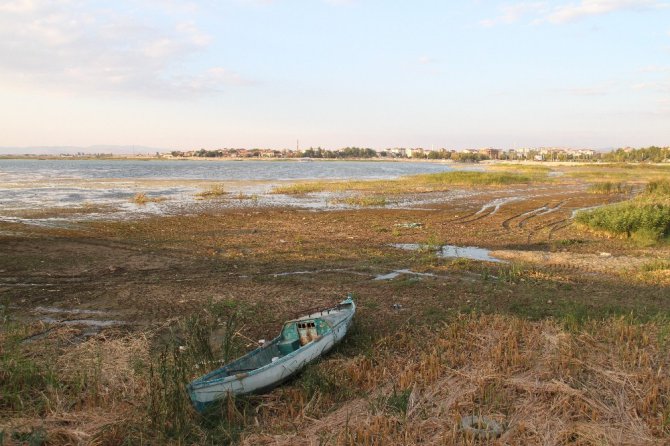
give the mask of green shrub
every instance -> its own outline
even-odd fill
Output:
[[[608,232],[617,235],[624,235],[629,237],[638,232],[644,233],[646,237],[651,237],[657,239],[670,234],[670,205],[659,203],[647,203],[631,201],[577,213],[575,220],[579,223],[592,229]]]

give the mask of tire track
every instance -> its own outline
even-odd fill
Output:
[[[502,227],[508,230],[510,229],[510,222],[515,219],[521,217],[528,216],[526,215],[531,215],[546,209],[547,204],[545,202],[545,204],[538,208],[528,211],[520,213],[508,218],[501,223]],[[521,227],[519,224],[516,226]]]
[[[528,235],[527,239],[527,243],[530,243],[532,238],[539,232],[545,229],[564,222],[568,220],[569,219],[562,219],[558,220],[555,220],[538,226],[531,230]]]
[[[546,215],[554,212],[560,209],[568,200],[564,200],[552,207],[547,207],[542,211],[538,213],[529,216],[520,221],[518,227],[520,228],[524,228],[527,222],[532,218]]]
[[[508,197],[495,199],[484,204],[478,211],[451,221],[451,222],[468,223],[474,222],[493,215],[497,213],[503,205],[507,204],[512,202],[521,200],[523,198],[514,196],[515,197]]]
[[[548,236],[548,240],[551,240],[553,236],[556,232],[568,227],[572,225],[573,221],[570,219],[566,219],[561,223],[557,223],[556,225],[552,226],[549,232]]]

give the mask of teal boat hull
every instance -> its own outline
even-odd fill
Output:
[[[225,366],[192,381],[187,388],[190,398],[197,410],[202,411],[214,402],[230,395],[240,395],[265,392],[275,387],[297,373],[308,364],[326,353],[345,336],[351,324],[357,307],[352,298],[348,297],[337,306],[312,313],[285,323],[278,337]]]

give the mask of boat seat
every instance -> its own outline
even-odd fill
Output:
[[[298,349],[300,345],[299,339],[290,339],[281,341],[277,345],[279,351],[282,355],[286,355]]]

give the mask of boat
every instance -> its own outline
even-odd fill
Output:
[[[192,402],[198,411],[203,411],[212,403],[229,395],[240,395],[263,392],[272,389],[299,371],[306,365],[326,353],[345,336],[355,314],[356,306],[350,294],[346,299],[333,307],[317,310],[311,310],[307,315],[285,322],[279,336],[232,362],[192,381],[187,387],[188,392]]]

